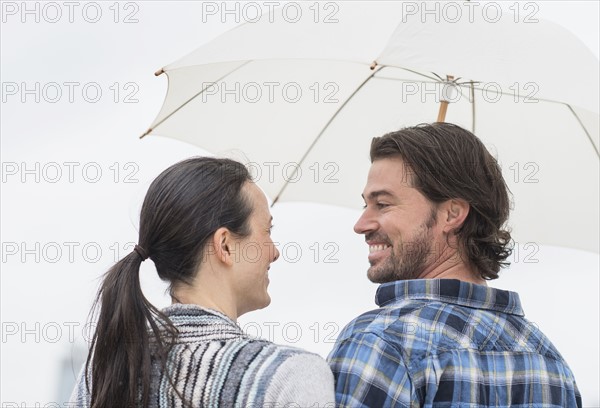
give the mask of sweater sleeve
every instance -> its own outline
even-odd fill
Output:
[[[90,406],[90,396],[87,390],[86,383],[84,375],[85,367],[85,362],[81,369],[74,388],[71,395],[68,405],[68,407],[87,408]]]
[[[335,408],[334,384],[333,375],[328,365],[323,358],[315,354],[307,353],[301,353],[287,358],[280,366],[271,380],[266,391],[265,402],[275,407],[283,406],[291,408],[303,407],[324,408]]]

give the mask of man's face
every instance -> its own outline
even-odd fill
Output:
[[[379,283],[418,278],[431,267],[435,257],[434,248],[440,248],[437,244],[441,238],[441,232],[436,226],[436,207],[422,194],[411,186],[410,174],[400,158],[384,158],[373,162],[369,172],[368,179],[363,195],[366,205],[363,213],[354,227],[355,233],[364,234],[369,248],[368,258],[371,266],[368,271],[368,277],[372,282]]]

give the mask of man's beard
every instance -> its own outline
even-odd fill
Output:
[[[422,273],[427,265],[427,261],[432,253],[431,249],[433,245],[432,227],[436,222],[435,212],[433,210],[430,217],[425,223],[420,226],[419,230],[410,242],[399,242],[398,245],[400,249],[399,253],[395,253],[393,244],[386,239],[383,240],[390,244],[391,255],[381,264],[376,266],[371,266],[368,271],[368,277],[372,282],[381,284],[401,280],[417,279]]]

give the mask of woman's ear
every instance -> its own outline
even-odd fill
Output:
[[[234,252],[233,254],[234,245],[233,238],[231,232],[226,228],[222,227],[218,229],[213,235],[211,244],[212,248],[209,248],[208,253],[209,255],[213,254],[218,260],[228,266],[232,266],[234,262]]]

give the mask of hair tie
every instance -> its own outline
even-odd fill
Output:
[[[149,258],[149,257],[145,250],[140,246],[136,244],[134,248],[134,251],[138,254],[142,261],[142,262]]]

